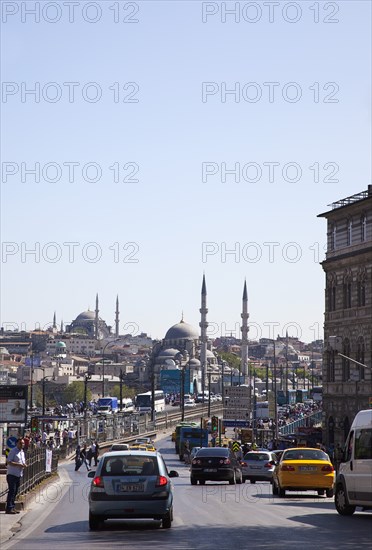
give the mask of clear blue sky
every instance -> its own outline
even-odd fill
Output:
[[[47,2],[40,1],[40,23],[24,10],[34,8],[37,2],[2,2],[2,242],[1,324],[8,328],[13,324],[31,329],[51,322],[54,310],[66,324],[94,303],[97,291],[100,298],[100,316],[113,325],[116,293],[120,298],[121,332],[128,323],[155,337],[163,337],[167,329],[182,318],[196,326],[199,321],[200,293],[203,271],[207,281],[209,317],[215,335],[230,333],[239,326],[244,278],[248,285],[251,337],[270,337],[269,323],[277,323],[275,334],[296,334],[306,341],[323,337],[324,275],[319,263],[324,257],[326,223],[316,215],[329,209],[327,204],[366,189],[371,180],[371,72],[370,1],[266,3],[262,2],[111,2],[78,2],[76,7],[43,10]],[[40,181],[25,171],[40,162]],[[40,84],[40,102],[24,91],[35,87]],[[222,174],[224,168],[240,167],[239,176]],[[239,14],[225,15],[222,9],[239,6]],[[223,96],[223,87],[241,92]],[[25,252],[40,247],[40,257]],[[120,167],[120,182],[115,181],[117,163]],[[224,249],[237,251],[226,255]],[[103,95],[93,102],[97,92]]]

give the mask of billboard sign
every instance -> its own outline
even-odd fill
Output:
[[[28,387],[23,385],[22,386],[16,385],[0,385],[0,423],[26,423],[27,417],[27,405]]]

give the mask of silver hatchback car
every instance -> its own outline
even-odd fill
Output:
[[[255,483],[257,481],[267,481],[272,482],[273,473],[275,468],[275,464],[277,460],[275,453],[265,450],[260,451],[250,451],[246,454],[241,462],[241,464],[243,475],[243,482],[249,479],[251,483]]]
[[[93,477],[89,494],[89,526],[91,530],[99,530],[106,519],[128,519],[147,518],[162,521],[162,528],[170,528],[173,518],[173,485],[170,478],[179,476],[176,471],[168,471],[162,456],[157,452],[130,450],[124,451],[107,452],[101,459],[95,472],[89,472],[88,477]]]

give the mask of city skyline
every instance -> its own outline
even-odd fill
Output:
[[[212,337],[239,331],[243,280],[247,280],[250,339],[291,333],[306,342],[323,338],[325,276],[320,263],[325,258],[326,223],[316,217],[332,203],[366,189],[371,180],[370,3],[361,1],[252,3],[138,1],[132,3],[108,2],[52,4],[15,2],[3,3],[2,34],[2,148],[2,264],[0,327],[47,325],[57,311],[57,323],[68,323],[89,307],[93,310],[96,293],[100,295],[100,316],[115,328],[115,295],[120,299],[120,332],[146,332],[154,338],[161,338],[168,328],[182,319],[198,327],[201,279],[205,272],[208,288],[208,322]]]

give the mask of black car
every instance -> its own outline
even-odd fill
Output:
[[[239,461],[234,454],[229,448],[221,447],[210,447],[206,448],[201,448],[198,452],[196,457],[192,460],[191,465],[190,481],[192,485],[196,485],[198,481],[202,486],[207,481],[227,481],[232,485],[236,483],[241,484],[243,479],[242,469]]]

